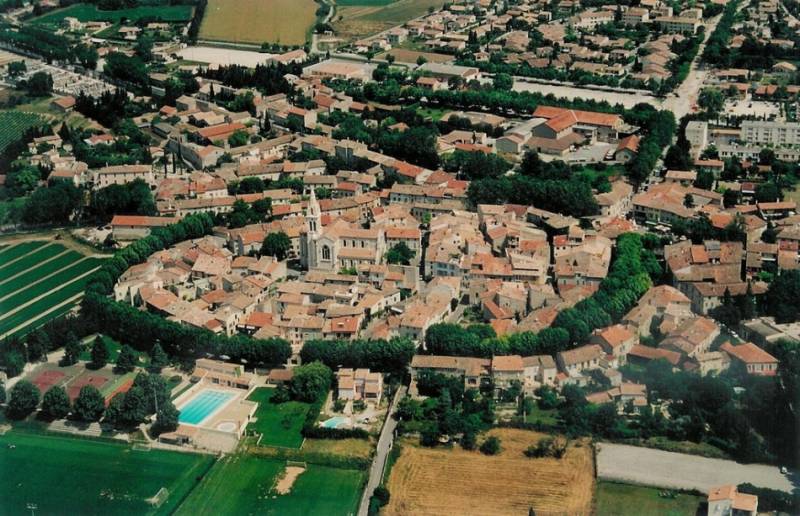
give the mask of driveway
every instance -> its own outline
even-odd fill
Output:
[[[713,459],[692,455],[676,453],[640,447],[607,443],[598,443],[597,448],[597,475],[599,479],[674,489],[696,489],[706,493],[715,486],[748,482],[756,486],[789,492],[799,485],[796,476],[792,479],[780,473],[779,467],[757,464],[744,465],[728,460]]]

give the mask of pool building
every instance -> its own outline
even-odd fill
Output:
[[[198,359],[191,380],[193,385],[174,400],[175,405],[179,412],[179,426],[175,431],[163,434],[158,438],[163,442],[174,444],[187,445],[217,451],[233,451],[244,433],[259,404],[246,399],[258,382],[255,374],[245,372],[243,366],[207,359]]]

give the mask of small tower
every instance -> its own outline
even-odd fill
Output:
[[[320,224],[321,210],[315,195],[315,191],[312,187],[310,198],[308,203],[306,219],[308,221],[309,229],[308,235],[312,238],[317,236],[318,232],[320,229]]]
[[[319,232],[321,229],[321,211],[314,190],[312,189],[307,208],[306,219],[308,226],[308,231],[301,246],[301,261],[304,266],[309,269],[317,268],[317,256],[316,241],[319,236]]]

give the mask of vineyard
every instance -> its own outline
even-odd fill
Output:
[[[400,457],[392,469],[388,483],[391,498],[384,514],[391,515],[412,514],[426,516],[453,514],[469,515],[492,514],[528,514],[530,507],[538,514],[566,514],[581,515],[590,513],[594,482],[591,449],[587,442],[573,442],[562,459],[546,458],[531,459],[524,455],[524,450],[539,440],[544,435],[515,429],[495,429],[488,433],[501,438],[502,452],[495,456],[487,456],[475,451],[466,451],[456,447],[449,449],[423,448],[411,443],[404,444]]]
[[[43,119],[37,115],[15,111],[5,111],[0,113],[0,152],[2,152],[11,144],[18,140],[25,134],[27,130],[43,123]]]

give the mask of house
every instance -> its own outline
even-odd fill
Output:
[[[758,497],[755,495],[739,493],[736,485],[725,485],[710,489],[707,499],[708,503],[708,516],[755,516],[758,512]]]
[[[619,385],[605,391],[590,394],[586,396],[586,400],[590,403],[598,404],[609,403],[614,403],[619,413],[626,413],[631,406],[634,413],[638,413],[642,408],[648,406],[647,395],[647,389],[645,385],[626,382],[619,383]]]
[[[554,385],[557,372],[556,361],[549,355],[535,355],[522,358],[526,391],[528,387],[532,390],[542,385],[546,385],[550,386]]]
[[[711,319],[703,317],[695,317],[684,322],[673,331],[668,334],[659,344],[658,348],[676,352],[688,357],[693,358],[697,355],[708,351],[712,343],[719,335],[721,331],[719,326]]]
[[[191,382],[204,382],[227,387],[249,390],[256,385],[256,374],[244,372],[244,366],[240,364],[233,364],[215,360],[202,358],[197,360],[195,364],[195,368],[191,376]]]
[[[518,355],[508,355],[506,356],[497,356],[491,359],[491,373],[494,384],[496,390],[502,390],[507,389],[516,383],[522,386],[524,379],[524,373],[525,369],[522,357]]]
[[[626,163],[635,158],[638,154],[638,149],[640,141],[640,137],[635,135],[631,135],[620,140],[614,153],[614,159],[619,162]]]
[[[360,368],[354,370],[350,368],[341,368],[336,372],[338,398],[346,400],[361,400],[374,403],[379,404],[381,400],[383,391],[383,378],[381,374],[376,372],[372,372],[367,368]]]
[[[624,363],[627,355],[634,345],[638,344],[638,339],[637,335],[622,324],[617,324],[604,328],[595,330],[590,339],[590,343],[600,345],[605,353],[612,355],[618,359],[620,363]]]
[[[51,102],[51,105],[58,110],[65,113],[72,111],[76,103],[76,99],[72,96],[63,96],[56,99]]]
[[[422,355],[418,354],[413,357],[410,365],[412,382],[414,385],[421,374],[432,372],[453,377],[463,377],[465,388],[480,388],[482,380],[489,380],[491,360],[478,358],[429,355]]]
[[[587,370],[596,369],[600,367],[601,361],[605,358],[605,354],[601,346],[594,344],[588,344],[571,350],[559,352],[556,357],[559,368],[565,373],[570,376],[578,376],[582,371]]]
[[[719,349],[728,354],[733,360],[742,364],[746,367],[747,373],[756,376],[773,376],[776,374],[779,362],[776,358],[751,342],[747,342],[739,345],[734,345],[729,342],[725,342]]]
[[[112,237],[117,241],[125,241],[136,240],[148,236],[153,228],[166,226],[175,223],[178,219],[171,217],[158,217],[127,215],[115,215],[111,221],[112,233]]]

